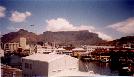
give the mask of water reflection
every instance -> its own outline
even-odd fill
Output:
[[[102,75],[114,76],[118,76],[119,74],[118,70],[114,70],[116,69],[113,70],[111,67],[110,63],[106,63],[96,62],[95,61],[91,62],[84,61],[84,62],[80,60],[79,63],[79,70],[83,72],[94,71],[94,73]]]

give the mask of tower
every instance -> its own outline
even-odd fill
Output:
[[[20,48],[21,46],[23,50],[24,49],[26,48],[26,38],[22,37],[20,39]]]

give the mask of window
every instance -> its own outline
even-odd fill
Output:
[[[25,63],[25,68],[28,68],[28,63]]]
[[[23,63],[23,58],[22,61]]]
[[[28,77],[29,75],[28,74],[24,74],[24,77]]]
[[[29,69],[32,69],[32,64],[29,64]]]
[[[25,68],[30,69],[32,69],[32,64],[25,63]]]

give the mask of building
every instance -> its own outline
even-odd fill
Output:
[[[92,52],[96,49],[105,49],[116,48],[113,46],[89,46],[91,45],[87,46],[86,45],[82,47],[88,52]]]
[[[15,68],[11,68],[13,67],[1,64],[1,77],[22,77],[22,70]]]
[[[131,45],[131,43],[126,43],[128,44],[123,44],[123,48],[131,48],[132,43]]]
[[[37,53],[48,54],[52,52],[53,50],[54,49],[50,49],[46,48],[48,49],[44,48],[38,48],[37,51]]]
[[[72,55],[72,51],[71,50],[67,50],[63,48],[57,48],[56,51],[58,54],[63,54],[72,56],[70,55]]]
[[[85,49],[81,48],[76,48],[72,49],[72,56],[78,56],[85,53],[87,51]]]
[[[6,43],[5,42],[4,47],[5,52],[6,50],[11,51],[17,51],[17,50],[19,47],[19,43]]]
[[[23,50],[24,49],[26,48],[26,38],[22,37],[20,39],[20,48],[21,46]]]
[[[47,47],[45,46],[37,45],[37,53],[48,54],[53,52],[54,50],[55,52],[55,48],[50,47],[52,46]]]
[[[9,62],[11,66],[17,67],[21,66],[21,57],[17,55],[14,55],[14,54],[9,57],[10,58],[10,62]]]
[[[4,45],[4,49],[5,51],[9,51],[14,52],[12,51],[17,51],[19,47],[20,47],[25,50],[27,47],[26,42],[26,38],[21,37],[20,39],[20,43],[14,43],[16,42],[12,43],[5,43]]]
[[[29,76],[27,77],[34,76],[52,76],[56,75],[56,74],[66,70],[77,70],[78,72],[78,59],[72,57],[67,55],[51,54],[32,54],[34,55],[27,56],[22,58],[22,64],[23,76]]]
[[[132,48],[114,48],[110,49],[110,56],[112,61],[114,62],[118,62],[123,63],[121,62],[128,63],[126,62],[133,63],[134,63],[134,49]]]
[[[48,54],[54,52],[57,54],[61,54],[72,55],[72,51],[71,50],[67,50],[63,48],[57,48],[50,46],[49,47],[37,45],[37,53]]]

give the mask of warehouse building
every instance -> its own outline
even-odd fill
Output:
[[[66,70],[77,70],[78,72],[78,59],[72,57],[67,55],[51,54],[41,54],[37,53],[39,54],[35,54],[25,57],[22,58],[22,64],[23,76],[29,76],[27,77],[36,76],[52,76],[56,75],[56,74]]]

